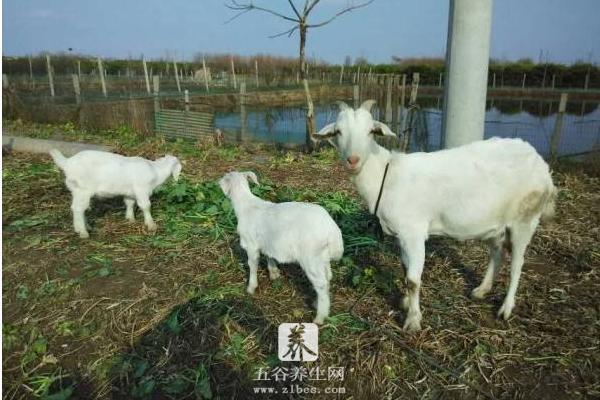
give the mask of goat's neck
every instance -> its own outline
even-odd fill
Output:
[[[248,214],[251,209],[255,209],[267,202],[257,197],[249,190],[237,190],[231,193],[230,199],[233,205],[234,211],[238,220],[239,221],[243,220]]]
[[[171,174],[172,170],[171,166],[164,162],[158,161],[154,161],[154,165],[157,176],[157,185],[155,186],[158,186],[165,182]]]
[[[379,145],[377,151],[371,154],[364,163],[360,171],[353,179],[359,193],[367,203],[370,212],[373,213],[376,205],[377,199],[381,186],[386,165],[390,162],[391,156],[391,152]]]

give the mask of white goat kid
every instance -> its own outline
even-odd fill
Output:
[[[257,185],[258,181],[254,172],[230,172],[220,179],[219,184],[224,193],[231,201],[238,221],[237,230],[240,236],[241,247],[246,251],[250,270],[247,292],[253,294],[257,286],[257,271],[259,259],[261,253],[267,257],[270,280],[280,277],[277,263],[299,263],[317,293],[317,311],[314,322],[321,325],[330,312],[329,283],[332,276],[330,265],[330,260],[339,260],[343,254],[343,241],[341,232],[326,210],[315,204],[295,202],[273,203],[260,199],[251,193],[247,179],[251,179]]]
[[[370,111],[374,101],[369,99],[356,111],[341,103],[337,121],[324,127],[316,136],[330,139],[336,146],[359,192],[368,205],[370,212],[376,214],[385,233],[396,236],[402,250],[402,260],[406,270],[407,293],[402,304],[407,311],[404,328],[411,331],[420,330],[421,315],[419,297],[425,254],[425,242],[429,235],[449,236],[460,240],[479,239],[489,242],[490,259],[483,281],[471,294],[476,298],[483,298],[491,289],[502,263],[502,247],[505,241],[510,243],[512,253],[510,282],[507,294],[498,314],[508,320],[515,305],[515,297],[526,249],[541,218],[552,216],[554,209],[555,190],[547,164],[530,145],[519,139],[503,139],[495,138],[437,152],[404,154],[390,151],[378,145],[373,138],[374,134],[396,136],[385,124],[373,120]],[[381,190],[379,208],[375,208]],[[383,178],[388,164],[388,171],[384,183]]]
[[[156,225],[150,213],[150,197],[153,191],[170,176],[177,182],[182,168],[180,161],[176,157],[168,155],[153,161],[138,157],[128,157],[107,152],[88,150],[80,152],[69,158],[64,157],[58,150],[54,149],[49,152],[57,166],[65,173],[66,178],[65,182],[72,195],[72,206],[74,230],[83,238],[88,238],[89,234],[86,228],[85,213],[89,206],[92,197],[106,198],[120,196],[124,196],[124,202],[126,206],[126,219],[134,221],[134,206],[136,201],[139,208],[143,211],[145,223],[150,232],[156,231]]]

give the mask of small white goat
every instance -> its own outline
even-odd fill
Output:
[[[156,232],[156,225],[150,213],[150,197],[153,191],[170,176],[177,182],[182,168],[180,161],[176,157],[168,155],[153,161],[138,157],[128,157],[107,152],[88,150],[82,151],[69,158],[64,157],[58,150],[54,149],[49,152],[57,166],[65,173],[66,178],[65,182],[72,195],[72,206],[74,230],[83,238],[89,237],[85,221],[85,211],[89,208],[90,200],[93,196],[104,198],[123,196],[126,207],[126,219],[134,221],[134,205],[136,201],[139,208],[143,211],[145,223],[149,231]]]
[[[356,111],[341,103],[337,122],[327,125],[316,136],[330,139],[336,146],[360,194],[366,201],[370,211],[377,216],[385,233],[396,236],[402,249],[402,258],[406,271],[407,294],[402,305],[408,310],[404,328],[409,331],[420,330],[421,313],[419,303],[419,294],[425,255],[425,242],[430,235],[445,235],[461,240],[480,239],[489,242],[490,259],[483,282],[471,293],[474,298],[483,298],[490,290],[502,264],[502,248],[505,241],[510,242],[512,253],[510,282],[506,297],[498,315],[508,319],[515,305],[515,297],[526,249],[542,217],[550,217],[554,211],[555,189],[548,166],[532,146],[519,139],[503,139],[495,138],[437,152],[404,154],[390,151],[378,145],[372,135],[396,136],[385,124],[373,120],[370,111],[374,101],[369,99]]]
[[[332,275],[330,267],[330,260],[339,260],[343,254],[343,241],[341,231],[325,209],[315,204],[295,202],[273,203],[260,199],[251,193],[247,179],[251,179],[254,183],[259,184],[256,175],[252,172],[229,172],[219,180],[219,184],[224,193],[231,201],[238,221],[237,230],[240,236],[241,247],[247,252],[250,271],[247,292],[253,294],[257,286],[257,272],[259,257],[261,253],[267,257],[270,280],[280,277],[277,263],[298,263],[306,274],[317,294],[317,311],[314,323],[321,324],[328,315],[330,306],[329,285]]]

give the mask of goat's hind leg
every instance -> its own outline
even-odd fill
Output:
[[[516,224],[510,228],[510,233],[512,254],[510,276],[510,281],[507,293],[504,301],[497,315],[503,317],[506,321],[510,316],[515,304],[515,297],[520,277],[526,249],[539,223],[539,216],[531,221]]]
[[[124,202],[126,206],[126,219],[131,222],[135,221],[134,211],[135,203],[135,199],[133,199],[125,197]]]
[[[329,316],[330,308],[330,296],[329,289],[331,276],[328,272],[330,269],[329,261],[318,262],[316,261],[304,262],[302,266],[317,295],[316,315],[313,322],[317,324],[323,324],[325,319]]]
[[[479,299],[483,299],[491,289],[495,280],[499,274],[503,261],[503,245],[505,238],[504,234],[496,238],[491,239],[488,243],[489,244],[490,258],[485,275],[480,285],[471,292],[472,298]]]
[[[272,280],[278,279],[280,276],[280,272],[277,266],[277,264],[276,260],[268,256],[267,261],[267,266],[269,274],[269,278]]]
[[[85,213],[89,206],[91,197],[88,193],[76,191],[72,191],[72,203],[71,207],[73,215],[73,223],[75,232],[79,234],[80,238],[89,238],[89,234],[86,228]]]

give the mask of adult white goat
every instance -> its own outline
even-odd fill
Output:
[[[128,157],[107,152],[90,150],[82,151],[69,158],[64,157],[58,150],[53,149],[49,152],[57,166],[65,173],[66,178],[65,182],[72,195],[72,206],[74,230],[83,238],[88,238],[89,234],[86,228],[85,213],[93,196],[104,198],[123,196],[126,207],[126,219],[134,221],[134,207],[135,201],[143,213],[146,226],[150,232],[156,231],[156,225],[150,213],[150,197],[155,188],[159,186],[170,176],[177,182],[182,168],[180,161],[174,156],[168,155],[153,161],[138,157]]]
[[[259,257],[261,253],[267,257],[270,280],[279,277],[278,263],[298,263],[306,274],[317,295],[317,311],[314,323],[321,324],[328,315],[330,306],[329,285],[332,275],[330,265],[330,260],[339,260],[343,254],[343,241],[341,232],[326,210],[316,204],[295,202],[273,203],[260,199],[251,193],[247,179],[251,179],[254,183],[259,184],[256,175],[252,172],[234,172],[228,173],[220,179],[219,184],[224,193],[231,201],[238,221],[237,230],[240,236],[241,247],[246,251],[250,270],[247,292],[253,294],[257,286],[257,272]]]
[[[505,241],[510,241],[512,253],[510,282],[507,294],[498,314],[508,320],[515,305],[515,296],[526,249],[541,218],[551,216],[554,211],[555,189],[548,166],[532,146],[519,139],[503,139],[495,138],[437,152],[404,154],[390,151],[378,145],[372,135],[396,136],[385,124],[373,120],[370,111],[374,101],[369,99],[356,111],[341,103],[337,121],[326,126],[318,132],[317,137],[330,139],[337,147],[345,165],[352,174],[357,189],[368,205],[369,210],[377,216],[385,233],[396,236],[402,249],[402,260],[406,270],[407,293],[402,304],[407,311],[404,328],[409,331],[419,330],[421,318],[419,295],[425,255],[425,240],[431,235],[449,236],[460,240],[479,239],[489,242],[490,259],[483,282],[471,293],[474,298],[483,298],[490,290],[502,264],[502,248]]]

